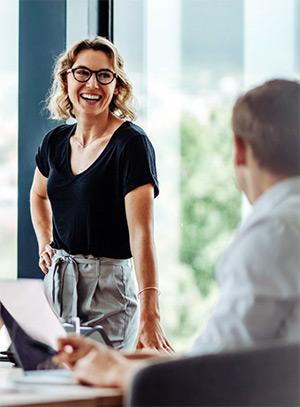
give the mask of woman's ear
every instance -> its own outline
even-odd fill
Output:
[[[246,151],[247,150],[246,143],[243,138],[237,135],[234,135],[233,139],[234,145],[234,165],[237,166],[242,166],[246,165],[247,159],[246,160],[247,156]]]

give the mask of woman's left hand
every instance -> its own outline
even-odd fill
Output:
[[[168,341],[162,328],[160,322],[159,318],[149,318],[151,317],[145,318],[141,317],[140,326],[138,334],[138,337],[136,349],[140,350],[143,349],[155,350],[161,353],[175,353],[173,348]]]

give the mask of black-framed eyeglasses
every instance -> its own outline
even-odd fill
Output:
[[[66,71],[66,74],[71,73],[72,73],[75,80],[79,82],[87,82],[91,77],[93,73],[96,75],[96,78],[99,83],[103,85],[107,85],[111,83],[117,76],[117,74],[108,69],[101,69],[97,71],[90,70],[89,68],[85,67],[77,67],[71,69],[71,68]]]

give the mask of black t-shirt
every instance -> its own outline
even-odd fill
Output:
[[[102,153],[90,167],[78,175],[74,175],[71,170],[70,159],[70,138],[75,132],[76,124],[59,126],[49,132],[44,138],[36,155],[36,163],[42,175],[48,178],[47,189],[48,196],[51,204],[53,220],[53,247],[63,249],[72,254],[92,255],[96,257],[124,258],[131,258],[131,253],[129,243],[129,235],[125,211],[124,196],[137,187],[150,183],[154,186],[155,198],[159,193],[154,150],[152,145],[145,133],[138,125],[126,121],[116,130]]]

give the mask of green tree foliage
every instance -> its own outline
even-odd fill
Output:
[[[180,261],[192,269],[194,281],[202,296],[207,296],[214,281],[214,270],[217,259],[228,243],[240,219],[241,194],[235,184],[232,160],[233,151],[232,142],[232,136],[229,113],[226,109],[216,108],[211,113],[208,121],[204,124],[200,123],[192,113],[186,112],[182,115],[181,126],[181,234]]]

